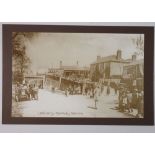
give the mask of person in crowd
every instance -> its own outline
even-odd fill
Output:
[[[131,91],[127,91],[127,106],[128,112],[133,112],[132,103],[132,95]]]
[[[119,109],[121,110],[122,109],[123,101],[123,97],[124,89],[121,87],[119,91],[118,101],[119,103]]]
[[[76,89],[77,94],[80,94],[80,89],[81,91],[79,84]]]
[[[132,108],[136,108],[137,107],[138,99],[138,90],[136,89],[133,90],[132,99]]]
[[[90,97],[90,93],[91,89],[89,86],[86,88],[86,95]]]
[[[87,97],[88,93],[88,87],[85,87],[85,94]]]
[[[93,98],[94,96],[94,92],[93,88],[90,88],[89,90],[89,94],[90,98]]]
[[[123,92],[122,96],[122,100],[121,111],[124,112],[127,106],[127,96],[125,92]]]
[[[34,99],[35,97],[34,90],[33,89],[33,85],[31,83],[29,86],[30,98],[30,99]]]
[[[27,84],[23,84],[23,89],[24,89],[27,96],[30,97],[30,94]]]
[[[68,89],[68,93],[71,94],[71,87],[69,85]]]
[[[68,88],[65,88],[65,92],[66,98],[69,94],[69,92]]]
[[[107,85],[107,95],[111,94],[110,93],[110,85]]]
[[[74,88],[75,87],[71,86],[71,95],[75,94],[74,93]]]
[[[124,92],[123,97],[123,111],[128,108],[126,107],[128,106],[127,103],[127,96],[126,92]]]
[[[84,97],[85,93],[85,86],[83,84],[82,89],[82,94]]]
[[[35,84],[33,89],[34,93],[34,97],[37,101],[38,99],[38,91],[39,89],[37,85]]]
[[[75,96],[76,92],[76,85],[74,83],[73,88],[73,93]]]
[[[117,89],[118,91],[117,85],[116,83],[114,86],[115,95],[117,95]]]
[[[102,82],[101,87],[101,94],[105,93],[104,92],[104,84]]]
[[[80,93],[82,96],[82,92],[83,88],[82,85],[78,86],[80,87]]]
[[[19,100],[19,97],[21,93],[21,87],[19,83],[18,81],[15,87],[15,99],[18,103]]]
[[[137,117],[140,118],[138,117],[143,117],[144,115],[144,95],[143,91],[139,91],[138,94],[138,98],[137,102],[138,100],[137,107]]]
[[[97,104],[99,100],[100,92],[99,86],[97,86],[94,90],[94,95],[95,107],[93,108],[97,109]]]
[[[120,106],[119,104],[120,108],[119,106],[121,112],[124,112],[126,107],[127,107],[127,96],[125,92],[126,91],[124,91],[121,96],[120,101]]]
[[[54,94],[55,91],[55,88],[53,84],[51,86],[51,90]]]
[[[15,87],[17,92],[19,93],[19,92],[21,88],[21,84],[20,86],[19,82],[17,82],[16,87]]]

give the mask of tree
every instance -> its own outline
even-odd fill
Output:
[[[139,56],[144,56],[144,37],[141,36],[143,35],[139,35],[136,39],[132,39],[133,42],[136,47],[137,51],[134,53]]]
[[[28,69],[29,69],[30,65],[31,62],[29,57],[27,56],[26,51],[25,40],[27,39],[31,39],[34,35],[34,33],[30,33],[14,32],[12,35],[12,48],[13,46],[12,59],[13,63],[12,65],[13,81],[15,82],[19,81],[17,82],[22,82],[24,78],[24,73],[25,75]]]

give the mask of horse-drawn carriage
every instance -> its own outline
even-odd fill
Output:
[[[22,85],[18,84],[17,85],[15,88],[15,101],[17,102],[22,101],[26,101],[31,100],[33,99],[38,100],[38,89],[35,85],[31,85],[27,86],[26,84]]]

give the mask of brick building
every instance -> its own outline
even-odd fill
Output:
[[[97,82],[102,79],[105,81],[117,82],[120,82],[120,80],[122,76],[123,71],[123,67],[125,64],[129,64],[131,62],[136,60],[136,56],[134,55],[133,54],[132,59],[123,59],[122,56],[122,51],[118,49],[116,55],[110,55],[105,57],[97,56],[97,58],[95,62],[90,65],[90,77],[92,81],[97,81]]]

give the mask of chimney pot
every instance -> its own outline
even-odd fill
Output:
[[[62,61],[60,61],[60,69],[62,66]]]
[[[132,61],[136,61],[136,55],[132,55]]]
[[[122,52],[119,48],[117,51],[117,60],[121,60],[122,58]]]
[[[101,56],[97,56],[97,62],[101,61]]]

